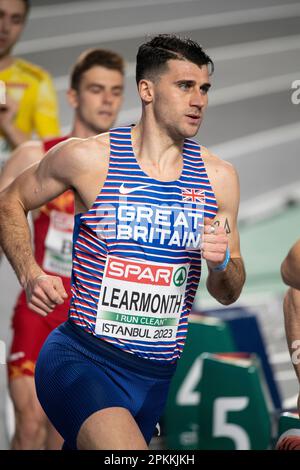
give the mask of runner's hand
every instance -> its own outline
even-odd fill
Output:
[[[276,444],[275,449],[278,450],[300,450],[300,437],[299,432],[300,430],[296,429],[289,429],[280,436]],[[299,392],[297,404],[299,417],[300,417],[300,394]]]
[[[279,438],[275,448],[277,450],[300,450],[300,436],[297,435],[293,429],[291,429],[285,433],[283,437]]]
[[[64,288],[62,281],[60,277],[43,274],[36,277],[32,280],[28,282],[25,288],[27,300],[28,305],[30,309],[43,316],[46,316],[53,311],[56,305],[63,304],[64,301],[68,296]]]
[[[19,106],[17,102],[12,98],[11,98],[9,94],[6,94],[6,97],[5,104],[0,104],[0,128],[5,131],[7,127],[11,125],[13,122],[18,111]]]
[[[225,260],[226,254],[226,250],[228,246],[228,237],[226,231],[224,227],[216,226],[213,225],[213,220],[205,216],[204,221],[204,228],[201,247],[202,253],[202,257],[207,260],[208,267],[213,268],[221,264]]]

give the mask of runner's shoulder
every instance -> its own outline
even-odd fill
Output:
[[[98,147],[101,152],[102,155],[105,156],[109,156],[110,150],[110,135],[109,130],[108,132],[102,133],[90,138],[92,140],[97,143]]]
[[[39,151],[43,149],[43,143],[39,140],[29,140],[20,144],[16,149],[16,150],[21,151]]]
[[[98,136],[84,139],[72,137],[58,144],[50,150],[49,154],[51,155],[53,163],[58,165],[63,171],[72,171],[73,174],[79,172],[84,173],[92,171],[100,164],[103,159],[102,156],[109,155],[109,147],[105,143],[105,139],[99,139]]]
[[[105,133],[84,139],[72,137],[59,144],[62,148],[68,149],[68,152],[71,152],[79,158],[82,156],[86,159],[90,157],[98,156],[96,157],[102,156],[109,155],[109,133]]]
[[[11,156],[9,160],[11,163],[18,164],[18,163],[23,166],[26,164],[28,166],[39,161],[43,158],[44,153],[43,149],[43,145],[41,141],[30,140],[25,142],[21,144],[13,151]]]
[[[209,173],[213,175],[219,179],[219,178],[232,180],[237,178],[237,172],[234,166],[229,162],[221,158],[208,149],[207,147],[201,146],[201,156],[203,160],[205,166]]]

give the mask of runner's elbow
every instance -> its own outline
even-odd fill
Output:
[[[290,285],[289,273],[288,264],[287,260],[286,259],[282,262],[281,267],[281,269],[280,270],[282,279],[285,284]]]
[[[17,195],[13,194],[6,189],[4,189],[4,190],[0,192],[0,214],[4,215],[9,213],[10,214],[15,210],[21,209],[26,213],[25,207]]]
[[[240,295],[240,292],[236,294],[228,293],[227,295],[223,295],[223,296],[216,299],[220,303],[223,305],[227,306],[232,304],[236,302],[238,299]]]

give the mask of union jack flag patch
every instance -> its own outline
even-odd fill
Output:
[[[196,203],[205,204],[205,190],[191,189],[182,189],[182,198],[184,202],[191,202]]]

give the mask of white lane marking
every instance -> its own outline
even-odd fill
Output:
[[[297,381],[296,375],[294,371],[289,371],[289,370],[287,371],[280,371],[276,373],[275,374],[276,380],[280,381],[293,380]]]
[[[209,56],[210,54],[214,61],[225,61],[269,54],[273,54],[300,49],[300,35],[292,35],[290,36],[285,36],[255,41],[251,41],[232,45],[213,48],[208,50]]]
[[[272,365],[285,364],[291,362],[291,359],[289,354],[286,350],[282,352],[275,353],[270,357],[270,361]]]
[[[248,154],[261,150],[283,144],[300,139],[300,123],[288,124],[290,125],[280,126],[272,129],[251,134],[244,137],[225,142],[218,145],[210,147],[210,150],[221,157],[222,159],[230,161]],[[141,108],[134,108],[136,109],[121,112],[117,123],[123,123],[123,125],[135,122],[140,116]],[[69,131],[70,125],[62,127],[63,134]]]
[[[222,105],[256,97],[263,96],[278,92],[289,90],[291,87],[291,83],[298,77],[300,77],[300,71],[282,75],[269,77],[244,83],[237,84],[221,88],[211,92],[209,99],[209,107]]]
[[[296,35],[294,36],[277,38],[260,41],[252,41],[250,42],[210,49],[208,52],[215,62],[233,60],[242,58],[253,57],[253,56],[258,57],[262,55],[273,54],[296,50],[300,49],[300,35]],[[55,78],[54,82],[56,90],[59,92],[67,90],[69,79],[69,75],[63,75]],[[136,62],[129,62],[126,66],[126,76],[129,78],[135,76],[135,72]]]
[[[276,77],[268,77],[260,80],[256,80],[249,82],[226,87],[210,92],[209,99],[209,108],[220,105],[232,103],[260,96],[266,96],[277,92],[288,91],[291,87],[291,82],[300,76],[300,71],[289,74],[283,75]],[[215,147],[216,153],[220,153],[224,159],[232,159],[239,156],[240,149],[239,140],[238,138],[236,143],[234,140],[233,143],[237,145],[237,151],[228,148],[232,144],[232,142],[221,144]],[[139,118],[141,111],[141,106],[121,111],[118,121],[120,123],[133,123]],[[226,158],[221,152],[226,151]],[[246,139],[251,138],[251,136],[247,136]],[[244,151],[248,149],[244,148],[241,150]],[[280,139],[280,135],[275,137]],[[288,143],[288,138],[284,140]],[[256,142],[256,146],[261,143]],[[263,132],[261,137],[264,137]],[[241,142],[243,145],[243,140]]]
[[[26,54],[36,52],[54,50],[71,47],[89,45],[95,43],[112,41],[129,39],[143,37],[148,34],[154,35],[163,32],[167,33],[174,32],[181,32],[244,24],[255,22],[264,22],[270,20],[294,18],[300,15],[300,4],[288,4],[275,6],[236,11],[225,12],[217,14],[211,14],[193,17],[152,22],[125,26],[121,26],[110,28],[100,28],[96,30],[80,32],[46,38],[41,36],[41,38],[22,41],[18,44],[15,50],[16,54]]]
[[[263,219],[271,214],[280,213],[289,201],[300,202],[300,181],[295,181],[297,182],[287,184],[273,190],[265,192],[246,201],[241,203],[239,213],[239,222],[248,223],[256,222]],[[275,354],[271,359],[272,363],[273,364],[287,363],[291,361],[289,354],[287,352],[285,356],[278,354],[277,359]]]
[[[97,1],[85,1],[80,3],[78,2],[62,3],[58,5],[38,6],[33,8],[30,15],[30,21],[36,19],[40,20],[45,18],[48,19],[52,17],[57,17],[80,14],[95,12],[111,11],[115,10],[140,7],[159,5],[163,6],[171,4],[194,2],[197,0],[125,0],[101,2]]]
[[[297,404],[298,394],[297,394],[293,396],[288,398],[283,401],[283,409],[292,409],[297,407]]]
[[[255,133],[239,138],[219,144],[210,148],[213,152],[219,155],[224,159],[230,161],[263,149],[270,148],[297,140],[300,140],[300,123],[295,123],[286,125]]]

